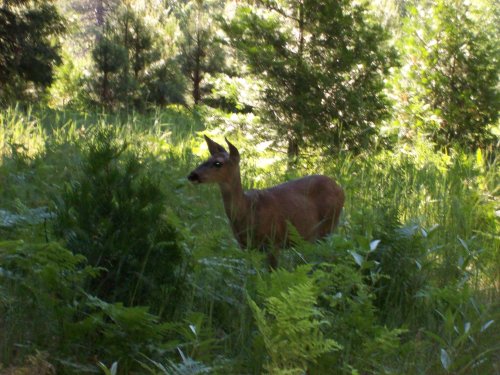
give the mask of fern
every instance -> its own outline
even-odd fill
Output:
[[[313,278],[304,279],[306,267],[299,267],[296,274],[282,270],[273,273],[272,277],[277,285],[284,285],[282,291],[276,294],[276,287],[270,290],[272,295],[264,299],[263,307],[259,307],[255,301],[248,297],[249,303],[270,359],[266,367],[267,371],[271,374],[302,374],[307,368],[309,363],[313,363],[323,354],[331,351],[340,349],[340,345],[336,341],[324,337],[320,327],[328,323],[323,319],[323,313],[315,306],[319,291]],[[279,282],[285,280],[290,281],[294,276],[301,280],[300,284],[284,283]],[[261,294],[265,292],[261,283],[259,290]],[[285,285],[293,285],[289,288]]]

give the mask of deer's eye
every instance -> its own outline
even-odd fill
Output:
[[[213,163],[213,166],[217,168],[219,168],[223,166],[223,164],[221,162],[217,161]]]

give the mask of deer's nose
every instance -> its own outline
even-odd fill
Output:
[[[192,182],[200,182],[199,175],[197,173],[193,172],[191,172],[187,177],[188,180]]]

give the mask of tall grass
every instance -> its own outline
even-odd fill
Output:
[[[22,367],[37,350],[62,373],[83,373],[117,367],[119,372],[166,373],[285,373],[289,371],[316,373],[499,374],[499,333],[500,249],[498,206],[499,169],[497,160],[485,154],[435,153],[423,142],[410,151],[406,148],[353,155],[347,153],[332,156],[314,149],[295,171],[288,171],[284,154],[268,143],[256,143],[250,127],[233,127],[230,137],[241,150],[243,184],[249,188],[263,188],[302,174],[325,173],[335,178],[343,186],[347,199],[338,232],[319,244],[298,243],[283,253],[281,263],[286,270],[269,276],[261,253],[238,249],[229,229],[217,186],[190,186],[184,176],[207,155],[200,132],[205,131],[217,136],[226,131],[202,109],[192,112],[177,107],[149,114],[85,114],[37,109],[9,108],[0,114],[0,235],[3,240],[23,240],[23,246],[0,241],[0,289],[0,331],[0,360],[7,366]],[[76,295],[68,292],[68,278],[59,279],[66,294],[51,299],[50,286],[59,281],[50,278],[51,260],[34,256],[49,240],[51,256],[68,243],[54,231],[54,206],[67,194],[69,182],[82,175],[86,146],[93,129],[112,128],[117,144],[126,144],[148,175],[159,180],[170,224],[179,232],[179,244],[190,263],[183,300],[150,302],[149,306],[174,303],[176,313],[167,319],[124,301],[99,300],[88,286],[89,282],[72,281]],[[304,314],[315,329],[308,337],[308,345],[322,349],[314,353],[300,347],[299,337],[276,329],[293,330],[301,298],[291,298],[300,291],[307,304]],[[52,339],[44,338],[46,330],[25,324],[25,319],[40,320],[45,310],[57,315],[60,320],[51,327]],[[295,340],[290,345],[301,358],[280,359],[275,349],[287,347],[284,341],[272,346],[273,340]],[[23,301],[16,277],[39,298],[29,308]],[[60,261],[58,271],[70,276],[79,270],[65,251],[71,269]],[[282,315],[271,309],[289,303]],[[17,262],[29,253],[22,268]],[[144,272],[134,277],[147,282]],[[32,273],[32,269],[42,270],[43,277]],[[85,338],[89,328],[96,333]]]

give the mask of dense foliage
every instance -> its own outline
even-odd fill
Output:
[[[213,1],[159,2],[152,0],[119,2],[115,0],[54,0],[40,1],[4,2],[0,16],[0,99],[43,99],[52,107],[103,108],[107,110],[146,111],[156,106],[204,104],[224,111],[252,113],[261,118],[260,137],[286,146],[292,164],[312,145],[331,153],[347,150],[358,153],[375,146],[392,147],[397,140],[415,141],[423,136],[439,148],[458,147],[469,150],[495,147],[498,135],[499,22],[494,0],[483,0],[474,4],[461,0],[399,2],[394,0],[348,1],[291,1],[281,0],[253,2]]]
[[[130,306],[139,305],[150,305],[155,312],[168,314],[174,312],[176,302],[180,300],[185,267],[184,255],[178,240],[179,235],[172,224],[165,206],[165,194],[161,191],[159,180],[143,169],[139,158],[134,155],[125,155],[127,144],[119,146],[110,131],[100,130],[91,140],[82,162],[81,175],[66,186],[63,194],[56,207],[56,233],[66,240],[68,248],[77,254],[84,254],[90,265],[96,268],[102,268],[102,272],[92,280],[91,290],[98,296],[112,302],[124,301]]]
[[[299,167],[298,174],[317,172],[335,176],[347,193],[347,203],[338,232],[317,244],[303,243],[297,237],[295,246],[281,255],[281,268],[270,274],[262,254],[238,249],[228,227],[217,189],[189,186],[185,176],[206,152],[196,131],[221,131],[211,114],[170,109],[150,117],[84,117],[71,112],[9,110],[2,115],[2,163],[0,167],[0,293],[1,361],[9,371],[76,373],[104,372],[160,374],[207,373],[327,373],[334,367],[338,373],[476,374],[495,373],[500,353],[498,346],[498,285],[500,257],[495,191],[499,182],[498,164],[482,154],[436,154],[424,146],[411,156],[402,150],[371,155],[309,158]],[[284,180],[288,159],[261,145],[259,155],[275,161],[259,168],[251,133],[239,131],[230,134],[242,151],[244,182],[257,188]]]
[[[427,126],[429,132],[436,143],[444,147],[455,141],[463,147],[484,147],[495,143],[488,131],[488,125],[496,123],[500,106],[500,98],[498,89],[499,69],[499,51],[498,40],[492,39],[495,34],[495,26],[490,25],[487,19],[483,19],[480,23],[472,18],[477,16],[469,6],[455,1],[444,0],[436,2],[426,12],[422,8],[414,11],[428,14],[424,19],[414,15],[416,30],[410,35],[407,41],[413,57],[417,57],[414,74],[422,85],[421,100],[429,105],[435,117]]]
[[[90,100],[94,103],[101,104],[108,108],[133,108],[142,109],[146,103],[163,105],[174,103],[184,103],[183,93],[185,84],[180,74],[180,69],[166,57],[159,45],[160,38],[147,24],[142,14],[128,7],[122,6],[117,9],[115,16],[109,18],[103,30],[99,32],[92,54],[94,62],[95,77],[91,80],[89,92]]]
[[[332,1],[302,0],[227,1],[89,0],[3,0],[0,13],[0,373],[13,374],[377,374],[500,374],[500,238],[498,142],[499,129],[499,39],[498,4],[493,0]],[[324,174],[335,178],[346,192],[346,202],[337,231],[321,241],[309,244],[296,235],[291,248],[280,252],[280,267],[270,273],[263,253],[239,250],[229,227],[217,186],[192,186],[185,176],[207,156],[203,132],[218,141],[226,136],[240,149],[243,186],[258,189],[308,174]]]
[[[205,2],[189,2],[178,12],[180,17],[180,29],[182,33],[179,43],[179,55],[178,59],[182,69],[187,78],[191,81],[192,93],[192,99],[195,104],[199,104],[206,95],[210,88],[205,82],[207,74],[215,74],[224,70],[224,51],[216,35],[217,30],[215,22],[215,18],[221,14],[223,9],[223,3],[219,2],[203,1]]]
[[[53,81],[54,67],[62,61],[59,54],[60,43],[54,42],[55,38],[64,31],[64,22],[54,5],[49,1],[35,1],[23,0],[21,1],[3,1],[0,7],[0,102],[15,99],[22,99],[30,95],[28,91],[49,86]]]
[[[301,146],[308,144],[328,144],[331,151],[338,151],[346,145],[350,149],[360,150],[368,148],[375,138],[376,126],[387,114],[387,102],[382,92],[384,76],[395,62],[395,51],[386,45],[387,36],[381,27],[371,22],[365,7],[354,5],[349,1],[305,1],[277,2],[263,2],[263,8],[238,8],[237,15],[225,29],[237,49],[242,52],[254,74],[262,77],[266,83],[264,90],[265,113],[268,121],[276,127],[279,135],[288,141],[288,152],[290,157],[297,157]]]

